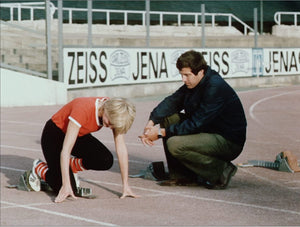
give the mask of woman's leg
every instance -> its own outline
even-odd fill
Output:
[[[60,163],[60,156],[62,148],[65,135],[50,119],[46,124],[42,134],[42,147],[45,158],[48,166],[48,170],[46,174],[46,181],[55,192],[58,193],[62,185],[62,181]],[[98,140],[94,137],[89,134],[81,137],[78,137],[72,150],[72,154],[78,158],[82,158],[82,164],[85,169],[102,170],[107,170],[111,168],[113,164],[113,157],[110,151]],[[70,167],[70,178],[72,186],[74,192],[76,192],[76,186],[74,176]]]
[[[61,171],[60,164],[60,156],[65,135],[53,122],[52,120],[49,120],[44,127],[41,139],[41,143],[44,156],[48,166],[48,170],[46,173],[46,181],[53,190],[54,192],[58,193],[61,187],[62,183]]]
[[[82,163],[84,168],[88,170],[88,169],[97,170],[107,170],[111,168],[113,164],[114,159],[112,154],[105,145],[103,145],[100,141],[90,134],[86,135],[78,138],[74,146],[71,154],[77,158],[82,158]]]

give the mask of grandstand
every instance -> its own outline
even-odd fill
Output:
[[[289,1],[271,1],[255,0],[249,1],[245,0],[233,1],[226,0],[222,1],[199,1],[195,0],[191,1],[184,1],[150,0],[150,10],[153,11],[178,12],[201,12],[201,4],[205,4],[205,9],[207,13],[232,13],[253,28],[253,9],[257,7],[258,13],[259,21],[263,23],[263,30],[259,32],[271,33],[273,24],[275,26],[274,15],[277,11],[289,12],[293,11],[295,12],[300,11],[300,2],[295,0]],[[93,1],[92,6],[95,9],[118,10],[145,10],[145,0],[115,1],[117,0],[106,1],[102,0]],[[73,1],[69,0],[64,2],[64,7],[79,8],[87,8],[87,4],[86,1]],[[87,12],[76,12],[73,16],[73,21],[77,23],[86,23]],[[101,23],[105,22],[105,14],[93,14],[93,23]],[[122,15],[118,14],[115,14],[111,16],[112,23],[117,24],[122,23]],[[168,16],[164,18],[166,25],[168,25],[176,23],[176,15],[172,16]],[[129,21],[129,24],[140,24],[141,18],[137,15],[132,15]],[[281,19],[287,25],[293,24],[293,16],[286,16]],[[4,10],[1,13],[1,20],[5,20],[9,19],[9,13]],[[155,16],[150,17],[152,25],[158,24],[159,17]],[[227,19],[225,18],[219,18],[218,22],[221,26],[227,23]],[[192,18],[187,16],[182,19],[183,23],[191,23]],[[44,19],[44,12],[37,12],[36,19]],[[4,1],[1,3],[10,2],[21,2],[17,0]],[[40,2],[37,0],[25,0],[24,2]],[[50,1],[57,7],[57,1]],[[64,20],[67,20],[67,15],[64,13]],[[239,27],[239,23],[235,23],[235,27]],[[28,12],[25,18],[29,19]],[[206,22],[210,23],[211,22],[208,18]]]

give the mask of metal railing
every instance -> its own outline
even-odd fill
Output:
[[[274,15],[274,20],[277,25],[281,25],[282,23],[281,19],[283,15],[284,16],[291,16],[291,14],[294,18],[294,26],[298,26],[298,22],[297,17],[299,16],[300,18],[300,12],[276,12]],[[300,23],[300,20],[299,21]]]
[[[185,12],[173,12],[153,11],[149,11],[150,17],[158,17],[158,23],[160,26],[164,26],[167,20],[163,18],[172,16],[177,18],[174,22],[177,26],[181,26],[185,23],[191,23],[195,26],[199,26],[199,17],[201,25],[201,12],[197,13]],[[14,13],[17,8],[17,20],[20,21],[22,20],[22,9],[26,9],[30,10],[30,20],[34,20],[34,14],[35,10],[45,10],[45,2],[30,2],[26,3],[0,3],[1,8],[9,8],[10,14],[10,21],[14,21]],[[130,10],[121,10],[99,9],[92,9],[92,13],[100,13],[105,15],[106,26],[112,24],[111,14],[116,14],[123,15],[122,17],[123,25],[128,25],[129,17],[131,15],[140,15],[142,19],[141,20],[141,24],[146,27],[146,11]],[[216,24],[217,18],[225,18],[228,22],[227,26],[231,28],[234,20],[243,27],[243,33],[245,36],[249,32],[254,32],[254,29],[249,26],[233,14],[227,13],[205,13],[205,21],[212,24],[210,25],[215,28]],[[68,18],[68,23],[71,24],[73,23],[73,12],[88,12],[88,8],[70,8],[64,7],[62,11],[67,12]],[[53,3],[50,4],[51,18],[53,19],[57,10]],[[187,16],[194,19],[184,20],[182,18]]]
[[[2,8],[9,8],[10,16],[10,21],[14,21],[15,9],[17,10],[17,20],[20,21],[22,20],[22,10],[24,10],[28,9],[30,13],[30,20],[33,21],[34,19],[34,14],[36,10],[41,10],[45,11],[45,2],[22,2],[20,3],[1,3],[0,6]],[[50,2],[50,7],[51,17],[53,18],[56,8],[54,4]]]

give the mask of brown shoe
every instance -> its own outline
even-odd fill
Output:
[[[158,185],[163,186],[198,186],[199,184],[197,182],[187,178],[182,178],[178,179],[173,179],[161,181],[157,183]]]

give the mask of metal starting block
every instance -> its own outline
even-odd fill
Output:
[[[164,164],[162,161],[157,161],[159,162],[154,162],[150,163],[146,170],[140,170],[139,174],[135,175],[129,175],[129,177],[134,178],[142,178],[150,180],[159,181],[168,179],[168,173],[165,171]]]
[[[29,176],[31,172],[29,169],[28,171],[26,171],[20,176],[19,181],[17,185],[10,185],[6,187],[9,188],[13,188],[24,191],[33,191],[29,184],[27,183],[28,181]],[[96,198],[96,196],[94,195],[92,195],[92,189],[90,188],[77,187],[77,191],[76,191],[75,195],[79,197],[91,199]],[[43,180],[41,180],[41,191],[52,191],[52,190],[48,183]]]
[[[248,163],[243,163],[237,165],[240,167],[263,167],[280,171],[284,172],[288,172],[293,173],[296,171],[296,172],[300,172],[300,167],[297,163],[297,158],[289,151],[285,151],[280,153],[276,156],[276,158],[274,162],[265,161],[261,160],[249,160]]]
[[[83,197],[88,196],[92,194],[92,189],[90,188],[85,188],[79,187],[78,186],[77,191],[78,196]]]
[[[30,171],[27,171],[25,172],[20,176],[18,185],[16,185],[16,188],[19,190],[28,191],[32,191],[32,190],[29,184],[27,184],[30,173]]]
[[[24,191],[33,191],[29,184],[26,182],[29,182],[28,179],[31,172],[29,169],[28,171],[26,171],[19,177],[19,181],[17,185],[9,185],[5,187],[9,188],[13,188]]]
[[[86,188],[78,187],[77,190],[76,196],[89,199],[93,199],[97,197],[94,195],[92,195],[92,189],[90,188]]]

